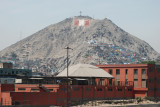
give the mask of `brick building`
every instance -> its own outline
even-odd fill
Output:
[[[124,64],[120,65],[96,65],[99,67],[103,69],[112,75],[115,78],[112,80],[112,84],[121,85],[121,83],[125,83],[125,85],[128,85],[129,82],[133,82],[134,88],[134,97],[147,97],[145,96],[152,97],[159,97],[160,95],[160,65],[150,64]]]

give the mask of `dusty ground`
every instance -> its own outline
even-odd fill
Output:
[[[152,101],[144,99],[142,99],[139,101],[136,99],[131,99],[127,100],[105,100],[91,101],[85,103],[81,105],[75,106],[78,107],[88,107],[92,106],[97,107],[113,107],[117,106],[122,107],[132,106],[135,107],[133,106],[140,107],[142,106],[147,107],[151,107],[149,106],[154,107],[159,107],[160,105],[160,101]]]

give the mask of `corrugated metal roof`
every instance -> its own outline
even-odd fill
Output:
[[[113,76],[109,74],[109,73],[102,69],[92,65],[86,64],[76,64],[78,65],[74,65],[70,67],[69,66],[68,73],[68,77],[96,77],[109,78],[113,78]],[[62,71],[62,72],[57,75],[57,77],[66,77],[67,75],[67,67],[66,69]]]

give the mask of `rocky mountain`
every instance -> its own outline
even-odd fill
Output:
[[[56,24],[53,24],[45,28],[26,38],[8,47],[0,52],[1,61],[8,60],[12,61],[17,64],[14,66],[18,68],[27,67],[27,63],[30,69],[32,68],[37,70],[41,72],[60,71],[66,67],[66,51],[65,47],[69,46],[73,49],[69,51],[69,56],[70,60],[69,63],[70,65],[78,63],[104,64],[113,63],[138,63],[144,60],[153,60],[157,58],[160,54],[155,51],[149,44],[126,32],[113,23],[112,21],[106,18],[102,20],[97,20],[87,16],[75,16],[77,17],[68,18]]]

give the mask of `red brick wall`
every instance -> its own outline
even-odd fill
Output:
[[[123,98],[133,98],[133,88],[132,86],[128,87],[120,86],[109,86],[111,87],[105,86],[80,86],[76,85],[78,86],[68,86],[68,99],[69,97],[68,104],[71,101],[75,102],[76,101],[78,102],[82,100],[89,100],[98,99],[102,99]],[[10,97],[12,98],[12,102],[13,104],[26,105],[52,105],[63,106],[67,104],[67,86],[65,85],[61,85],[57,92],[10,92]],[[3,99],[6,96],[2,96]],[[129,88],[130,90],[130,91],[128,90]]]
[[[2,92],[7,91],[14,91],[15,90],[14,85],[15,84],[1,84],[1,90]]]

